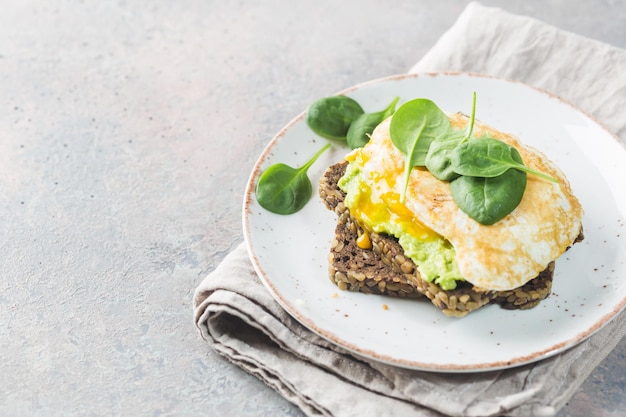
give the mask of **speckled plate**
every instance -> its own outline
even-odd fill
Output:
[[[421,74],[396,76],[364,83],[341,92],[358,100],[367,112],[381,110],[398,94],[402,102],[418,97],[431,98],[445,111],[470,113],[472,91],[477,91],[477,118],[500,130],[512,133],[543,152],[561,167],[568,177],[585,210],[584,224],[585,240],[571,249],[557,261],[552,294],[537,307],[527,311],[508,311],[491,304],[461,319],[446,317],[428,301],[406,300],[341,291],[328,279],[327,255],[336,223],[335,215],[324,207],[316,193],[304,209],[291,216],[276,215],[262,209],[255,200],[254,189],[260,173],[276,161],[299,167],[327,142],[308,129],[303,112],[277,134],[260,157],[250,177],[244,201],[243,226],[250,257],[263,283],[281,306],[302,324],[332,342],[361,356],[407,368],[447,372],[464,372],[507,368],[546,358],[581,342],[616,316],[626,303],[626,193],[622,182],[626,176],[626,148],[613,135],[584,113],[556,97],[520,83],[471,74]],[[342,159],[349,150],[341,143],[333,142],[332,149],[321,156],[308,172],[315,188],[325,168]]]

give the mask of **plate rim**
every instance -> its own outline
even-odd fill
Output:
[[[293,303],[281,296],[280,292],[271,281],[264,270],[252,244],[249,210],[256,187],[256,180],[261,173],[261,167],[279,141],[293,126],[302,121],[306,114],[306,109],[294,117],[278,131],[265,147],[255,162],[246,184],[242,207],[242,222],[245,246],[250,260],[261,282],[275,300],[288,314],[305,327],[335,346],[344,349],[357,356],[406,369],[434,372],[459,373],[495,371],[524,365],[546,359],[576,346],[618,317],[626,307],[626,296],[610,311],[601,316],[590,326],[569,339],[561,341],[547,348],[512,358],[506,361],[490,361],[474,364],[462,364],[456,363],[436,364],[413,360],[396,358],[353,345],[327,329],[322,329],[308,317],[299,313]],[[557,101],[591,120],[615,141],[626,151],[626,144],[604,124],[588,113],[565,99],[544,89],[519,81],[482,73],[451,71],[419,72],[396,74],[377,78],[356,84],[333,93],[330,95],[347,94],[370,85],[405,79],[425,77],[430,78],[441,76],[448,77],[462,77],[487,79],[526,87]]]

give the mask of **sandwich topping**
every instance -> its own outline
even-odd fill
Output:
[[[519,287],[534,278],[569,247],[581,231],[582,209],[563,173],[536,150],[521,145],[518,140],[479,123],[474,128],[476,135],[488,135],[517,149],[527,166],[559,180],[555,182],[529,174],[523,198],[512,212],[494,224],[484,225],[467,215],[453,199],[450,182],[440,180],[423,167],[411,169],[404,204],[400,201],[403,191],[404,154],[394,146],[390,136],[390,117],[375,129],[367,145],[351,152],[346,158],[349,162],[346,174],[338,184],[346,194],[345,203],[353,217],[365,228],[375,232],[384,232],[396,237],[407,255],[415,262],[423,279],[437,283],[443,289],[454,289],[457,281],[465,280],[480,288],[491,290],[509,290]],[[460,132],[469,122],[468,117],[458,114],[448,116],[452,127]]]

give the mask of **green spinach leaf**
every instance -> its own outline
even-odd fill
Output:
[[[447,136],[442,136],[431,143],[425,161],[426,168],[437,178],[443,181],[451,181],[461,175],[453,170],[451,159],[452,151],[460,144],[470,139],[474,128],[476,105],[476,94],[474,91],[473,95],[471,116],[467,127],[463,130],[451,130]]]
[[[291,214],[301,210],[311,197],[312,193],[312,185],[307,173],[311,165],[317,160],[320,155],[330,147],[329,142],[300,168],[293,168],[285,164],[281,163],[274,164],[267,168],[259,178],[256,188],[256,196],[257,200],[262,207],[274,213],[281,214]]]
[[[431,143],[437,138],[448,134],[451,128],[447,115],[432,101],[424,98],[418,98],[405,103],[397,109],[390,122],[390,131],[391,141],[405,156],[404,185],[400,200],[404,202],[412,168],[418,166],[424,166],[427,153]]]
[[[456,172],[453,169],[450,156],[453,150],[465,140],[465,134],[460,135],[450,135],[444,138],[439,139],[435,141],[430,145],[425,162],[425,165],[431,174],[440,180],[445,181],[451,181],[461,175]]]
[[[350,148],[353,149],[359,148],[367,144],[374,129],[384,120],[395,112],[395,107],[400,97],[396,97],[384,110],[377,112],[360,114],[351,124],[347,133],[347,143]]]
[[[525,166],[518,151],[512,146],[499,140],[486,136],[468,141],[457,146],[451,153],[451,166],[454,172],[464,176],[481,177],[495,177],[500,175],[512,168],[539,176],[544,179],[554,182],[559,182],[554,178],[541,172],[532,169]]]
[[[492,225],[511,213],[521,202],[527,183],[527,176],[525,172],[514,169],[510,169],[498,176],[488,178],[484,177],[460,176],[449,183],[452,196],[459,208],[469,216],[480,223],[486,225]]]
[[[325,138],[337,140],[346,140],[346,136],[351,125],[364,111],[358,102],[351,98],[341,95],[327,97],[321,98],[312,103],[307,110],[306,121],[309,127],[317,134]]]

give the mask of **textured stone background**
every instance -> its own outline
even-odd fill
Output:
[[[213,0],[155,1],[1,0],[0,5],[0,215],[0,416],[172,415],[179,416],[301,416],[297,410],[271,390],[211,352],[193,326],[191,300],[194,288],[241,239],[240,211],[243,190],[254,161],[273,135],[315,98],[370,79],[407,71],[454,21],[468,1],[365,0],[296,2],[284,0],[221,2]],[[483,2],[537,18],[564,29],[626,48],[626,4],[625,0],[583,1],[554,0],[490,1]],[[626,344],[624,340],[558,416],[623,416],[626,412],[625,386]]]

